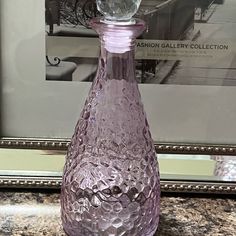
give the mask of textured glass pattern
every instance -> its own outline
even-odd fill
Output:
[[[127,43],[116,44],[122,53],[114,53],[107,50],[106,45],[114,39],[110,30],[110,26],[94,20],[93,26],[100,35],[102,45],[97,74],[76,127],[68,152],[64,169],[61,199],[63,227],[69,236],[152,236],[157,229],[159,218],[159,206],[160,190],[158,164],[148,124],[135,77],[134,60],[134,38],[143,31],[144,26],[141,21],[134,26],[114,26],[122,35],[130,35],[130,40],[123,40]],[[116,38],[117,42],[121,42],[122,38]]]

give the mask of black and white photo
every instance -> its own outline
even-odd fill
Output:
[[[235,57],[236,55],[234,42],[236,38],[236,17],[235,13],[236,9],[236,1],[230,0],[143,0],[136,17],[144,19],[147,25],[147,29],[141,36],[138,42],[145,42],[145,47],[139,47],[140,43],[137,44],[137,52],[136,69],[138,82],[142,83],[192,85],[236,85],[236,72]],[[82,1],[76,0],[45,0],[45,9],[46,15],[45,19],[47,36],[46,41],[50,37],[54,38],[54,48],[58,41],[58,37],[62,37],[65,44],[70,45],[71,37],[91,39],[95,40],[98,36],[89,25],[89,20],[94,17],[99,16],[96,6],[95,0],[86,0]],[[56,49],[52,50],[55,55],[47,55],[46,70],[46,80],[79,81],[91,81],[96,70],[97,58],[99,51],[99,41],[93,41],[97,48],[97,53],[92,52],[93,56],[87,56],[88,50],[82,53],[78,52],[75,57],[64,50],[58,48],[58,56]],[[168,46],[158,48],[152,55],[147,57],[148,46],[148,42],[155,42],[161,45],[166,42]],[[179,43],[185,45],[188,50],[184,51],[178,47]],[[79,47],[86,47],[86,42]],[[56,59],[60,60],[58,66]]]

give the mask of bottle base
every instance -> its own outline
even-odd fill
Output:
[[[82,235],[81,233],[81,235],[72,231],[69,230],[68,232],[63,226],[63,229],[66,235],[69,236],[85,236],[84,234]],[[153,231],[148,233],[144,235],[141,236],[154,236],[157,230],[156,228],[154,231],[153,229]],[[101,236],[103,235],[94,234],[97,236]],[[131,236],[137,236],[135,235],[128,235]],[[89,233],[88,235],[90,235]]]
[[[156,232],[156,231],[153,232],[148,234],[142,235],[145,236],[154,236]]]
[[[147,234],[141,236],[154,236],[157,231],[157,229],[156,229],[152,231],[147,233]]]

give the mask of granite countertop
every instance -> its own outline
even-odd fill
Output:
[[[159,235],[162,236],[203,236],[207,235],[218,236],[231,236],[236,235],[236,200],[220,198],[174,197],[168,197],[166,196],[161,198],[161,213],[159,229],[155,236]],[[43,235],[58,236],[63,236],[65,235],[62,228],[60,218],[60,214],[59,193],[41,192],[16,192],[12,191],[0,191],[0,236],[32,236],[34,235],[39,236]]]

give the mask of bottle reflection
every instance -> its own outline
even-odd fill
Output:
[[[221,180],[228,181],[235,181],[236,179],[236,157],[234,156],[227,156],[217,155],[213,155],[212,154],[211,159],[215,160],[215,163],[214,176],[220,177]]]

